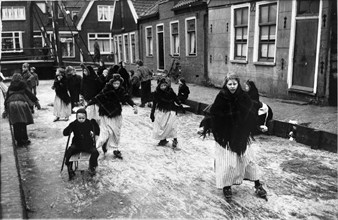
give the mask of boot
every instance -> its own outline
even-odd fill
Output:
[[[262,184],[255,186],[255,193],[256,193],[258,197],[265,199],[267,202],[267,194],[266,190],[262,187]]]
[[[118,150],[114,150],[113,153],[116,158],[123,159],[121,152]]]
[[[104,143],[102,147],[102,149],[105,155],[107,152],[107,143]]]
[[[90,166],[89,169],[89,174],[92,176],[96,175],[96,167]]]
[[[231,188],[229,185],[228,187],[224,187],[223,189],[223,193],[225,197],[227,200],[232,198],[232,193]]]
[[[178,144],[177,138],[174,138],[172,144],[172,146],[174,149],[177,148],[177,144]]]
[[[161,140],[160,141],[158,144],[158,146],[164,146],[169,142],[165,139]]]
[[[70,163],[67,167],[68,170],[69,180],[72,180],[75,175],[75,171],[73,171],[72,167],[72,163]]]

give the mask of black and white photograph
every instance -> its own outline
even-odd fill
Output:
[[[338,220],[337,93],[337,0],[0,0],[0,219],[170,219],[297,220]]]

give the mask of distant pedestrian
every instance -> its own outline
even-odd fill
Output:
[[[97,160],[99,153],[96,148],[95,143],[95,135],[99,135],[100,129],[97,123],[94,119],[90,120],[87,119],[87,114],[85,109],[81,108],[76,111],[76,119],[67,126],[63,131],[63,136],[69,136],[73,132],[74,134],[71,146],[67,150],[65,156],[65,164],[68,168],[69,179],[71,180],[75,175],[75,173],[72,168],[72,162],[68,162],[72,155],[82,152],[86,152],[91,154],[89,162],[89,170],[91,175],[95,175],[98,164]]]
[[[34,80],[34,76],[32,74],[30,70],[30,64],[28,63],[24,63],[22,66],[22,72],[23,80],[32,92],[33,84],[35,82],[31,82]]]
[[[47,44],[45,42],[45,44],[42,50],[43,55],[43,59],[45,60],[49,60],[48,59],[49,48]]]
[[[216,142],[215,151],[215,161],[216,187],[222,189],[226,199],[230,199],[232,196],[231,186],[241,184],[243,180],[247,180],[254,181],[255,185],[256,193],[259,197],[266,198],[266,192],[259,181],[258,172],[258,168],[255,159],[253,150],[250,144],[250,136],[256,127],[257,111],[259,107],[257,103],[252,102],[249,96],[241,89],[239,77],[235,74],[231,73],[226,76],[224,85],[210,108],[210,112],[208,116],[209,123],[204,123],[204,129],[203,133],[204,137],[211,129]]]
[[[161,141],[157,144],[162,147],[168,143],[168,138],[173,138],[172,145],[173,148],[176,149],[178,143],[177,136],[177,119],[175,111],[177,107],[176,108],[175,102],[179,107],[181,104],[172,88],[171,89],[169,81],[167,77],[164,77],[159,80],[156,90],[154,91],[153,103],[150,117],[153,123],[154,121],[153,128],[153,138]]]
[[[151,81],[153,74],[151,70],[147,67],[143,65],[143,61],[142,60],[138,60],[136,63],[137,65],[136,76],[139,77],[141,84],[141,102],[140,107],[145,107],[145,104],[151,101]]]
[[[100,47],[97,39],[95,39],[94,48],[94,62],[99,62],[101,57],[100,54]]]
[[[186,82],[184,78],[180,78],[178,82],[179,82],[178,95],[178,99],[179,99],[181,103],[185,103],[188,98],[188,97],[190,93],[189,87],[186,84]]]
[[[5,102],[5,108],[8,113],[8,116],[10,124],[13,125],[14,133],[14,137],[17,142],[17,146],[23,146],[28,145],[32,142],[28,138],[27,129],[27,125],[34,123],[33,117],[30,108],[31,105],[36,105],[38,109],[41,109],[39,102],[35,95],[31,91],[23,80],[21,73],[16,73],[12,75],[12,79],[7,91]]]
[[[141,84],[139,79],[135,74],[134,70],[130,70],[131,79],[130,82],[131,86],[130,84],[130,95],[136,97],[140,97],[140,86]]]
[[[32,75],[33,76],[31,81],[32,87],[32,91],[34,95],[37,95],[37,87],[39,84],[39,78],[37,73],[36,72],[36,68],[34,67],[30,67],[30,71]]]
[[[3,74],[4,73],[0,72],[0,89],[2,93],[4,98],[6,99],[6,96],[8,88],[6,84],[4,82],[5,78],[6,79]],[[6,118],[7,116],[6,108],[5,108],[2,114],[2,118]]]
[[[261,102],[259,98],[259,93],[257,88],[254,82],[250,80],[247,80],[245,84],[245,89],[248,94],[253,101],[256,102],[260,103],[261,106],[258,111],[257,126],[256,133],[267,132],[268,130],[267,124],[273,117],[273,113],[271,107],[265,103]]]
[[[71,66],[67,66],[65,72],[66,70],[66,74],[68,83],[68,88],[70,96],[71,102],[72,113],[76,113],[73,110],[73,108],[79,105],[79,98],[80,94],[82,77],[76,73],[76,72],[75,68]]]
[[[71,101],[70,96],[68,92],[68,84],[64,69],[62,68],[57,68],[56,73],[55,79],[52,87],[55,91],[54,107],[54,111],[53,113],[55,117],[53,121],[54,122],[55,122],[61,119],[59,118],[64,118],[66,122],[67,120],[68,122],[69,117],[71,114]]]
[[[105,83],[101,81],[91,66],[86,66],[82,63],[81,65],[83,72],[83,76],[81,88],[81,92],[80,93],[85,103],[87,103],[101,91]],[[97,105],[91,105],[86,109],[87,113],[87,117],[89,120],[94,119],[98,121],[100,117],[98,111],[99,109]]]
[[[100,125],[101,132],[99,137],[97,141],[97,148],[102,147],[103,152],[106,153],[107,151],[107,145],[115,150],[113,152],[116,158],[122,159],[122,155],[119,149],[120,137],[121,133],[122,121],[122,107],[121,102],[126,102],[134,108],[134,113],[137,114],[137,108],[135,104],[123,87],[121,86],[123,82],[123,78],[118,74],[114,74],[112,78],[105,86],[103,90],[89,101],[86,107],[95,104],[99,105]]]
[[[124,87],[126,91],[129,91],[130,85],[130,76],[127,70],[125,69],[123,61],[122,60],[119,64],[120,66],[118,72],[120,74],[124,81],[122,86]]]

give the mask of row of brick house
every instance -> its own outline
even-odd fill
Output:
[[[135,60],[140,59],[156,73],[160,73],[170,69],[173,61],[179,60],[183,76],[188,82],[221,87],[226,73],[237,72],[243,81],[249,79],[254,81],[262,94],[271,97],[317,102],[332,105],[337,104],[337,2],[328,0],[272,0],[266,1],[256,0],[109,0],[85,1],[71,0],[54,2],[44,1],[1,1],[2,23],[2,42],[1,71],[8,74],[21,67],[17,64],[28,58],[45,72],[47,64],[54,67],[57,56],[54,48],[50,46],[47,60],[43,59],[43,45],[55,45],[54,39],[60,39],[63,65],[77,65],[81,62],[92,63],[94,40],[98,40],[101,51],[101,58],[108,64],[124,61],[129,69],[135,69]],[[58,24],[56,34],[54,21]]]

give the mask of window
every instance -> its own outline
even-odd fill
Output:
[[[78,15],[79,11],[71,11],[71,17],[74,23],[77,21],[78,17]]]
[[[196,44],[197,46],[196,39],[196,19],[194,18],[190,19],[186,19],[186,49],[187,49],[186,53],[187,57],[189,55],[196,55]]]
[[[123,49],[124,55],[124,62],[128,63],[129,61],[129,38],[128,34],[126,34],[123,36],[124,40],[123,39],[124,47],[124,51]]]
[[[170,42],[171,44],[171,54],[174,55],[179,55],[179,49],[180,51],[179,44],[179,23],[177,22],[172,22],[170,26],[171,36]]]
[[[2,9],[2,20],[24,20],[26,19],[25,12],[25,7],[23,6],[3,6]]]
[[[60,38],[61,45],[62,51],[62,57],[75,57],[75,49],[74,40],[72,36],[70,35],[61,35]]]
[[[103,54],[110,54],[113,42],[112,43],[112,38],[110,33],[89,33],[88,36],[88,41],[89,49],[90,53],[94,54],[94,46],[95,40],[96,38],[100,48],[100,53]]]
[[[98,5],[98,21],[110,21],[108,22],[112,21],[114,13],[114,7],[109,5]]]
[[[114,53],[115,57],[114,60],[117,61],[119,60],[118,53],[118,37],[116,36],[114,36]]]
[[[277,5],[275,2],[274,4],[270,4],[260,5],[259,8],[259,36],[258,57],[258,61],[261,61],[270,62],[274,61],[275,52],[276,32],[276,21]]]
[[[248,35],[248,7],[244,7],[242,8],[238,8],[234,10],[234,59],[239,60],[246,60],[247,55]]]
[[[22,45],[22,32],[3,32],[2,35],[2,52],[7,53],[19,52],[23,52]]]
[[[131,33],[130,36],[130,43],[131,47],[130,50],[131,48],[130,53],[130,63],[135,63],[136,57],[136,48],[135,37],[135,33]]]
[[[147,27],[146,30],[146,56],[152,56],[153,54],[153,42],[152,31],[152,27]]]
[[[122,36],[120,34],[118,37],[118,53],[119,51],[118,59],[119,57],[119,62],[122,61],[123,56],[122,45],[123,44],[122,40]]]
[[[42,48],[44,46],[43,41],[43,37],[41,32],[34,32],[33,35],[33,47],[38,48]]]
[[[297,3],[297,16],[318,16],[319,12],[319,0],[310,0],[312,1],[304,0],[298,0]]]

